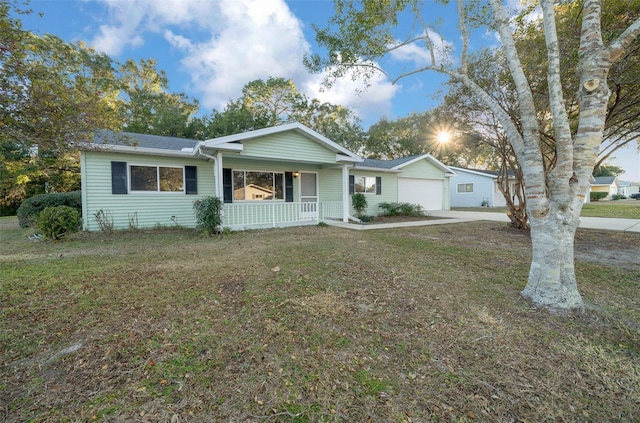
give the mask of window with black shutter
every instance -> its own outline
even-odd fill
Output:
[[[112,194],[128,194],[127,169],[127,162],[112,161],[111,164],[112,190]]]

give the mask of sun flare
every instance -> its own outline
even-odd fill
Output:
[[[448,131],[444,130],[437,133],[437,139],[439,143],[444,144],[448,143],[451,139],[451,133]]]

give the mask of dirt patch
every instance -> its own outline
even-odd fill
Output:
[[[632,270],[640,270],[640,235],[631,233],[623,233],[606,231],[588,230],[579,230],[576,236],[575,251],[576,259],[589,262],[605,264]]]

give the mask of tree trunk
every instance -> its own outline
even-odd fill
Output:
[[[532,260],[527,285],[520,294],[535,306],[558,312],[565,312],[582,308],[582,299],[577,287],[574,263],[574,240],[579,221],[579,211],[564,211],[557,210],[542,218],[530,217],[532,248]]]

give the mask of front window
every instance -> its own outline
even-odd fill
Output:
[[[284,200],[284,173],[272,172],[242,171],[237,171],[233,170],[233,197],[235,201],[251,201],[274,200]]]
[[[354,193],[371,193],[376,194],[376,177],[355,176],[354,181]]]
[[[457,192],[460,193],[469,193],[473,192],[473,183],[467,183],[465,184],[457,184]]]
[[[130,168],[131,191],[169,192],[183,192],[184,188],[184,169],[180,167],[146,166],[136,165],[132,165]]]

